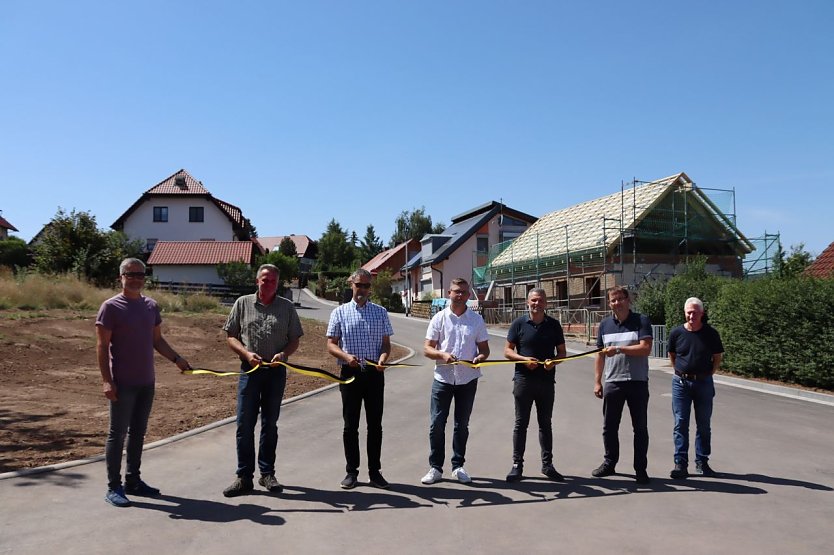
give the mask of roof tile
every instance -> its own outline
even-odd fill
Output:
[[[253,243],[249,241],[158,241],[148,261],[148,265],[211,265],[230,262],[237,262],[252,263]]]

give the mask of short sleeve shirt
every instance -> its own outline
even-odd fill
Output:
[[[158,304],[152,299],[143,295],[136,299],[131,299],[122,294],[118,294],[102,303],[97,316],[96,324],[111,332],[111,339],[109,347],[111,373],[116,386],[146,386],[155,384],[153,337],[155,327],[161,325],[162,320]]]
[[[675,354],[675,369],[683,373],[708,374],[712,373],[712,356],[724,352],[724,348],[718,331],[707,324],[703,324],[702,328],[696,332],[690,331],[683,326],[676,327],[670,333],[668,341],[668,351]]]
[[[600,323],[597,341],[597,348],[613,346],[618,347],[637,345],[641,339],[652,339],[651,322],[647,316],[630,311],[628,317],[620,323],[614,316],[607,317]],[[629,381],[648,381],[648,356],[629,356],[622,353],[609,357],[605,357],[604,366],[604,381],[608,382]]]
[[[386,309],[379,305],[369,302],[360,307],[352,298],[348,303],[343,304],[334,309],[331,313],[326,333],[327,337],[338,339],[340,347],[346,352],[357,357],[360,361],[367,359],[374,362],[378,361],[382,348],[382,342],[384,337],[393,335],[393,329]],[[340,366],[344,363],[339,361]]]
[[[436,341],[439,350],[450,353],[461,360],[472,361],[478,354],[477,344],[488,340],[488,334],[486,326],[481,316],[468,308],[461,316],[455,315],[449,306],[437,313],[430,321],[426,335],[426,339]],[[452,365],[440,364],[436,361],[434,376],[440,382],[455,385],[463,385],[481,377],[482,373],[479,369],[457,364]]]
[[[257,354],[264,360],[271,360],[277,353],[282,352],[289,343],[303,335],[303,330],[293,303],[277,295],[269,305],[265,305],[259,301],[256,294],[242,296],[236,300],[223,328],[229,336],[237,338],[248,350]]]
[[[543,321],[537,324],[527,315],[515,319],[508,330],[507,341],[514,344],[519,355],[527,357],[533,357],[541,361],[554,358],[556,347],[565,343],[562,327],[556,319],[546,315]],[[543,366],[539,365],[536,369],[531,370],[523,363],[515,363],[515,379],[529,379],[553,382],[553,371],[543,371]]]

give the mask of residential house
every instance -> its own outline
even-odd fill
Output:
[[[158,241],[148,260],[148,265],[152,267],[154,279],[161,283],[178,283],[208,285],[222,285],[225,281],[217,274],[217,265],[222,263],[241,262],[251,265],[262,252],[259,244],[251,241]],[[255,276],[253,270],[252,281],[254,287]]]
[[[250,241],[251,225],[238,207],[214,197],[202,184],[182,168],[146,191],[111,225],[112,229],[123,232],[132,239],[141,239],[145,244],[147,252],[152,252],[158,241]]]
[[[823,250],[809,266],[804,270],[803,274],[806,276],[820,278],[830,278],[834,279],[834,241],[827,248]]]
[[[19,230],[16,228],[2,216],[2,211],[0,211],[0,240],[7,239],[9,231],[17,232]]]
[[[404,269],[411,255],[420,252],[421,246],[419,241],[412,239],[399,244],[392,248],[384,250],[360,267],[375,275],[386,270],[390,271],[392,280],[392,293],[401,293],[404,306],[410,306],[410,302],[414,298],[406,299],[405,291],[412,289],[406,282],[407,274]]]
[[[606,308],[605,296],[608,289],[615,285],[637,286],[646,279],[664,279],[683,270],[689,257],[701,254],[707,256],[707,270],[718,275],[741,277],[742,259],[755,248],[736,227],[733,215],[723,211],[684,172],[652,182],[634,182],[631,187],[622,186],[619,192],[546,214],[510,244],[499,245],[490,255],[481,275],[502,307],[522,307],[527,291],[534,287],[544,287],[554,308]]]
[[[316,255],[316,247],[315,242],[305,235],[296,235],[292,234],[288,236],[258,237],[256,239],[266,253],[279,250],[280,245],[286,237],[289,237],[294,243],[299,261],[299,272],[309,272],[314,264]]]
[[[494,200],[454,216],[451,223],[442,233],[425,235],[421,240],[421,250],[408,261],[409,285],[413,298],[429,295],[439,298],[444,297],[452,279],[462,277],[474,284],[483,282],[474,275],[476,268],[484,266],[490,248],[519,236],[538,219]],[[477,292],[481,298],[485,292],[483,288]]]

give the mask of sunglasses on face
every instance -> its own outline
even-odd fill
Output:
[[[128,278],[140,279],[144,279],[145,277],[145,273],[143,272],[126,272],[121,275]]]
[[[370,283],[353,283],[354,286],[361,289],[369,289],[371,285]]]

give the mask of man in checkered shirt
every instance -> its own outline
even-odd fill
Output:
[[[364,401],[366,415],[368,472],[370,485],[385,489],[390,486],[381,473],[382,420],[384,395],[384,369],[365,364],[366,360],[385,365],[391,352],[390,338],[393,331],[386,309],[369,301],[371,281],[371,275],[367,270],[358,269],[349,277],[352,293],[352,300],[332,310],[326,334],[329,353],[338,359],[342,378],[356,377],[352,383],[339,385],[342,398],[344,427],[343,438],[346,461],[346,476],[340,484],[343,489],[353,489],[357,484],[360,461],[359,436],[359,424],[361,409]]]

